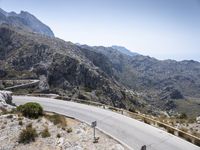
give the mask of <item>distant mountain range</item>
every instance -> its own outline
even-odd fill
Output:
[[[23,11],[22,11],[18,14],[14,12],[11,12],[9,13],[0,8],[0,24],[6,24],[11,25],[16,27],[21,28],[30,32],[40,33],[40,34],[52,37],[54,37],[54,35],[50,28],[44,24],[34,16],[27,12]]]
[[[174,112],[185,112],[191,114],[192,109],[192,114],[200,115],[200,63],[192,60],[181,61],[167,60],[162,61],[146,56],[141,55],[130,51],[123,47],[119,46],[106,47],[102,46],[92,46],[70,43],[54,37],[52,32],[49,36],[44,36],[44,32],[38,32],[43,29],[38,29],[37,33],[31,31],[33,25],[26,25],[20,27],[12,22],[7,21],[6,23],[1,23],[0,28],[0,78],[8,79],[15,78],[36,78],[42,80],[38,89],[34,89],[30,92],[51,92],[60,94],[68,98],[76,98],[96,101],[107,104],[132,110],[137,109],[145,112],[152,113],[161,111]],[[3,22],[9,15],[1,10],[1,13],[0,22]],[[29,20],[24,17],[24,22]],[[14,16],[15,12],[11,12],[12,16]],[[0,82],[0,87],[4,86]],[[31,17],[36,18],[28,13]]]

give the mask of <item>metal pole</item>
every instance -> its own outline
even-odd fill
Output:
[[[95,127],[97,126],[97,122],[95,121],[93,122],[92,122],[91,126],[93,129],[93,136],[94,140],[93,138],[93,143],[96,143],[97,141],[96,137],[95,136]]]
[[[94,130],[94,143],[96,141],[95,134],[95,127],[93,128]]]

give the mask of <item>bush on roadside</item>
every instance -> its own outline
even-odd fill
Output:
[[[58,138],[62,137],[61,136],[58,132],[57,137]]]
[[[179,117],[179,119],[187,119],[187,117],[186,113],[181,113]]]
[[[23,124],[23,123],[20,119],[19,124],[21,127]]]
[[[31,125],[29,125],[25,128],[27,129],[22,130],[22,132],[20,133],[18,142],[21,143],[28,144],[26,143],[34,142],[36,137],[38,136],[38,135],[35,129],[31,127],[33,126]]]
[[[27,103],[23,105],[18,106],[17,109],[18,111],[22,113],[22,115],[29,118],[33,118],[37,119],[38,117],[43,115],[43,109],[40,104],[32,102],[28,102],[30,103]]]
[[[52,115],[46,115],[46,118],[52,122],[53,122],[54,125],[61,125],[59,126],[63,127],[67,126],[67,122],[64,116],[56,114]]]
[[[67,133],[71,133],[72,132],[72,128],[68,128],[67,131]]]
[[[42,138],[50,137],[51,135],[49,132],[48,127],[46,127],[41,133]]]

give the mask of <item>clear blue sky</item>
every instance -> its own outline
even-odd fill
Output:
[[[33,14],[43,22],[51,27],[56,36],[67,41],[77,42],[82,44],[111,46],[112,45],[122,45],[133,51],[160,59],[174,59],[179,60],[188,59],[192,59],[200,61],[200,0],[0,0],[0,7],[7,11],[14,11],[19,13],[21,9],[27,11]]]

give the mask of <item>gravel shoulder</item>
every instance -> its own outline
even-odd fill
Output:
[[[77,120],[69,118],[66,118],[67,123],[66,127],[60,127],[59,125],[55,125],[49,120],[45,117],[41,117],[34,120],[23,117],[18,114],[7,114],[3,115],[0,115],[0,150],[45,150],[101,150],[126,150],[126,148],[122,145],[110,137],[106,135],[98,130],[96,130],[96,134],[99,139],[98,143],[93,143],[93,129],[88,125]],[[35,128],[38,134],[38,136],[35,141],[28,144],[22,144],[18,142],[18,138],[21,131],[26,128],[26,126],[31,123],[34,129]],[[46,128],[48,128],[51,137],[43,138],[40,133]],[[68,129],[72,129],[72,132],[68,133]],[[19,121],[22,121],[23,125],[20,125]],[[60,137],[57,137],[59,133]]]

